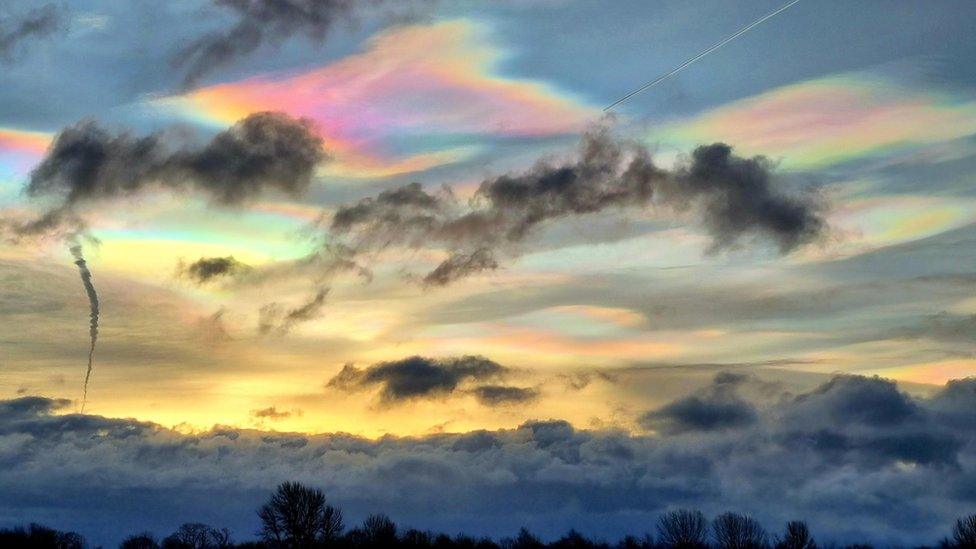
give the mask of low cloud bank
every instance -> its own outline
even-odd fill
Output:
[[[775,531],[790,519],[807,519],[819,540],[914,544],[941,538],[957,516],[976,510],[976,379],[952,381],[931,398],[915,398],[897,390],[893,383],[877,378],[839,376],[806,393],[754,398],[771,390],[753,377],[719,374],[711,386],[637,418],[653,433],[580,430],[560,420],[528,421],[514,429],[372,440],[344,434],[301,435],[217,427],[208,432],[188,436],[148,422],[73,414],[58,415],[71,403],[37,396],[0,401],[0,514],[10,523],[33,520],[81,532],[95,542],[110,541],[114,531],[171,531],[181,522],[196,520],[230,528],[238,538],[248,538],[257,526],[255,510],[275,484],[287,479],[321,487],[352,521],[383,510],[404,526],[509,536],[523,524],[547,536],[561,534],[573,527],[592,535],[614,538],[621,533],[649,531],[659,513],[670,506],[698,507],[711,516],[731,509],[751,514]],[[726,407],[736,419],[720,421]]]

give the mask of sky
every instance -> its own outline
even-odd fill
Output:
[[[0,6],[0,459],[0,525],[39,520],[109,543],[132,531],[168,531],[191,519],[229,527],[239,540],[254,534],[254,509],[277,482],[294,479],[320,486],[354,520],[378,509],[414,526],[508,536],[524,524],[547,536],[575,528],[605,538],[645,531],[660,511],[679,506],[749,512],[772,527],[802,517],[825,539],[907,543],[935,542],[963,510],[976,508],[976,347],[976,46],[969,29],[976,7],[970,1],[902,2],[803,0],[666,80],[606,112],[604,107],[778,7],[781,2],[536,0],[376,2],[317,19],[279,7],[331,2],[79,1],[51,4],[14,0]],[[79,245],[97,293],[97,339],[86,389],[92,307],[70,248]],[[208,503],[216,493],[233,503],[216,511]]]

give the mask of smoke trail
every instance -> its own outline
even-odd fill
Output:
[[[92,275],[82,254],[82,246],[76,243],[70,246],[70,251],[74,258],[77,266],[90,303],[90,335],[91,341],[86,374],[84,384],[83,399],[81,411],[83,412],[87,401],[87,395],[89,380],[92,372],[95,347],[98,334],[99,308],[98,297],[94,286],[91,279]]]
[[[663,75],[643,85],[637,89],[614,102],[603,109],[604,113],[630,98],[664,81],[706,56],[762,23],[784,11],[800,1],[801,0],[792,0],[792,1],[776,10],[756,20],[719,42],[715,44]]]

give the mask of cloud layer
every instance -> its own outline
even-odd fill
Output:
[[[323,487],[353,522],[380,509],[404,525],[510,536],[522,524],[551,536],[572,527],[611,539],[624,532],[646,532],[658,513],[670,506],[695,506],[712,516],[729,509],[749,513],[776,531],[789,519],[807,519],[819,541],[872,540],[880,544],[932,543],[947,532],[953,518],[976,506],[976,379],[953,381],[931,398],[912,398],[881,378],[840,376],[803,395],[784,394],[761,405],[749,395],[772,390],[756,378],[721,375],[697,397],[707,405],[735,398],[752,411],[750,421],[723,422],[689,420],[679,405],[659,408],[657,416],[682,427],[651,435],[631,435],[617,431],[586,431],[557,420],[531,421],[509,430],[370,440],[342,434],[310,435],[260,432],[224,427],[188,436],[147,422],[72,414],[60,415],[69,402],[29,396],[0,402],[0,488],[7,496],[0,505],[0,514],[11,520],[35,520],[77,530],[100,542],[106,540],[105,523],[126,531],[169,530],[185,520],[196,519],[231,528],[237,537],[246,538],[256,528],[254,509],[278,481],[297,480]],[[395,398],[453,386],[457,376],[421,385],[401,382],[394,363],[349,372],[354,380],[373,379]],[[490,362],[461,363],[445,370],[495,371]],[[124,511],[133,507],[145,510],[136,516]]]

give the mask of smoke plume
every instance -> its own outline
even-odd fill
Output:
[[[95,348],[98,335],[99,313],[99,303],[97,293],[93,284],[91,272],[88,268],[82,252],[82,248],[80,244],[75,243],[70,246],[70,251],[73,256],[90,303],[90,348],[83,392],[82,413],[87,402],[87,396],[89,381],[92,373]]]

